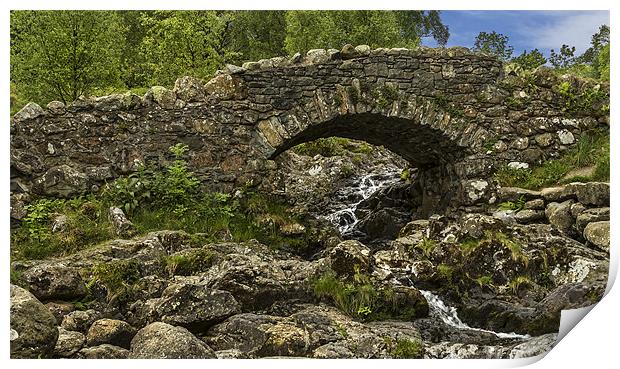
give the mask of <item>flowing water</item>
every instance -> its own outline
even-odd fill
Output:
[[[399,181],[400,177],[400,171],[391,171],[393,172],[375,173],[368,174],[360,178],[356,183],[349,187],[342,188],[335,193],[334,207],[329,209],[330,213],[324,217],[337,227],[341,235],[346,236],[352,232],[355,226],[359,221],[355,213],[358,205],[363,201],[367,199],[374,193],[382,188],[386,187]]]
[[[459,329],[473,330],[481,332],[491,333],[500,338],[519,339],[527,339],[532,338],[528,335],[522,335],[514,333],[507,333],[497,332],[471,327],[461,321],[457,314],[456,308],[447,305],[436,295],[428,291],[420,290],[427,301],[429,305],[430,315],[438,318],[446,324]]]

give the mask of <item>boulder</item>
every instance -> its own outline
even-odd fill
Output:
[[[609,183],[599,182],[590,182],[586,183],[573,183],[566,186],[570,187],[575,194],[579,202],[585,205],[591,205],[600,207],[609,206],[610,200],[610,190]]]
[[[229,317],[240,312],[240,306],[230,292],[209,288],[206,284],[197,283],[187,280],[169,285],[164,291],[161,298],[153,299],[147,301],[149,321],[157,320],[166,323],[185,327],[192,331],[201,331],[224,320]]]
[[[13,116],[13,120],[18,122],[28,120],[34,119],[40,116],[45,115],[45,111],[37,104],[33,102],[30,102],[25,106]]]
[[[60,325],[66,315],[74,311],[75,311],[75,307],[72,303],[68,302],[60,301],[53,301],[45,303],[45,305],[55,317],[58,325]]]
[[[351,44],[347,44],[345,45],[344,45],[340,52],[341,57],[344,61],[345,60],[356,58],[360,56],[360,54]]]
[[[84,346],[85,338],[83,334],[79,332],[72,331],[68,331],[61,327],[58,327],[58,339],[55,346],[54,351],[54,356],[63,358],[67,358],[72,356],[75,354]]]
[[[10,287],[10,327],[11,331],[10,346],[10,354],[11,358],[32,358],[47,357],[52,354],[58,338],[58,331],[56,327],[56,319],[52,314],[34,295],[22,288],[11,284]]]
[[[82,348],[77,354],[77,358],[90,359],[127,359],[130,353],[127,349],[109,344],[105,344],[97,346]]]
[[[55,115],[61,115],[65,113],[66,109],[65,104],[59,101],[52,101],[47,104],[47,108],[49,112]]]
[[[599,222],[593,222],[588,224],[585,228],[583,234],[585,239],[586,239],[595,246],[600,249],[604,251],[609,252],[610,248],[610,221],[601,221]]]
[[[545,212],[550,224],[557,228],[559,230],[568,235],[574,234],[573,228],[574,220],[571,214],[570,208],[573,203],[573,200],[568,200],[561,203],[553,202],[547,205]]]
[[[575,227],[579,232],[583,232],[585,228],[591,222],[610,221],[610,210],[609,206],[604,208],[599,208],[587,209],[581,212],[576,216]]]
[[[356,226],[356,228],[363,232],[369,239],[391,239],[396,238],[400,231],[407,223],[410,218],[409,214],[390,208],[385,208],[373,211],[361,220]]]
[[[61,327],[67,330],[73,331],[77,331],[85,334],[88,330],[94,321],[95,321],[101,317],[100,313],[92,309],[84,311],[75,311],[68,314],[62,319]]]
[[[500,187],[497,192],[498,199],[500,202],[511,201],[517,201],[521,199],[527,201],[535,199],[540,197],[541,193],[538,191],[534,191],[520,188],[516,187]]]
[[[174,88],[173,90],[178,98],[186,102],[197,102],[204,101],[205,97],[205,88],[203,84],[199,79],[193,77],[185,76],[178,78],[175,82]]]
[[[65,266],[59,263],[57,264],[42,264],[31,268],[24,273],[23,277],[28,285],[28,289],[40,300],[50,300],[54,299],[67,300],[74,300],[83,297],[86,293],[86,287],[77,269]]]
[[[543,220],[545,217],[545,213],[543,210],[539,210],[523,209],[514,214],[514,219],[518,222],[523,224],[530,223]]]
[[[367,271],[369,267],[369,260],[370,250],[360,242],[356,240],[348,240],[340,243],[330,251],[328,259],[332,270],[333,270],[339,275],[354,276],[356,268],[363,272]]]
[[[119,208],[114,206],[109,208],[108,217],[113,226],[115,232],[117,236],[124,238],[129,238],[135,235],[137,231],[135,227],[131,221],[126,217],[123,211]]]
[[[89,329],[85,339],[88,346],[95,346],[103,344],[111,344],[128,349],[129,349],[131,341],[137,330],[124,321],[111,319],[101,319],[94,322]]]
[[[173,109],[175,106],[177,98],[175,92],[164,87],[160,86],[154,86],[149,89],[145,95],[145,100],[149,102],[154,102],[161,106],[162,108],[167,109]]]
[[[569,186],[559,186],[557,187],[553,187],[545,188],[540,191],[541,196],[543,197],[545,201],[550,202],[554,202],[563,201],[570,198],[574,197],[574,193],[573,189]]]
[[[160,322],[150,324],[138,331],[131,342],[131,349],[129,354],[129,358],[138,359],[201,359],[216,358],[215,352],[205,343],[192,334],[186,329],[181,327],[177,327]]]
[[[233,76],[230,74],[221,74],[214,77],[205,84],[205,91],[207,95],[213,96],[221,100],[230,100],[241,99],[247,97],[247,90],[243,82],[239,77]]]
[[[510,351],[509,356],[510,359],[515,359],[526,358],[545,354],[551,350],[556,343],[557,337],[557,333],[551,333],[532,338],[527,340],[527,341],[516,346]]]

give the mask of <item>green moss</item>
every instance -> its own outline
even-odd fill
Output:
[[[525,276],[518,276],[509,282],[508,286],[511,290],[514,295],[518,295],[520,291],[524,288],[529,287],[536,285],[534,283],[529,277]]]
[[[446,281],[451,282],[453,278],[454,274],[454,267],[450,265],[441,263],[437,267],[437,272],[440,278]]]
[[[493,278],[490,276],[481,276],[475,279],[475,280],[480,287],[493,285]]]
[[[348,332],[344,326],[338,323],[336,323],[335,326],[336,329],[341,336],[346,339],[346,338],[350,337],[349,336]]]
[[[436,247],[437,247],[437,242],[431,239],[424,237],[422,241],[414,246],[414,248],[421,250],[424,255],[428,258]]]
[[[368,154],[372,152],[372,146],[365,142],[339,137],[330,137],[326,138],[321,138],[314,141],[308,142],[296,146],[291,150],[300,155],[311,156],[320,155],[324,157],[341,156],[350,156],[353,154]]]
[[[125,295],[131,292],[132,288],[141,277],[140,264],[138,260],[122,260],[99,264],[93,267],[91,271],[91,282],[99,282],[105,286],[108,292],[109,299],[113,296]]]
[[[389,339],[385,342],[390,348],[390,354],[393,358],[402,359],[418,359],[423,357],[424,353],[424,348],[422,343],[418,340],[402,339],[398,339],[394,342],[393,340]]]
[[[215,253],[210,250],[204,248],[192,250],[184,254],[171,255],[163,258],[163,262],[168,273],[172,275],[192,275],[205,270],[212,266],[216,258]]]
[[[377,103],[380,108],[384,109],[388,107],[399,98],[399,94],[398,87],[392,84],[387,83],[377,88],[374,94],[375,100],[376,98]]]

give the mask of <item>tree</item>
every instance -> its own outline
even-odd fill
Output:
[[[555,68],[569,68],[575,64],[575,58],[574,54],[576,48],[569,46],[565,44],[561,46],[561,48],[557,54],[554,49],[551,49],[549,61]]]
[[[236,62],[251,61],[285,55],[284,41],[286,34],[286,26],[285,11],[234,11],[229,14],[232,20],[229,28],[230,46],[231,50],[238,55]]]
[[[374,48],[379,47],[408,47],[413,48],[419,45],[421,38],[429,35],[433,37],[441,44],[445,44],[449,35],[448,28],[442,24],[438,11],[382,11],[360,10],[347,10],[345,11],[287,11],[286,16],[286,29],[285,48],[288,53],[303,52],[315,48],[334,48],[339,49],[347,43],[355,45],[366,44]]]
[[[508,44],[509,39],[508,36],[492,31],[491,33],[483,32],[479,33],[475,40],[474,46],[474,50],[484,52],[495,56],[502,60],[506,61],[509,60],[512,55],[514,48]]]
[[[141,49],[146,61],[146,65],[150,72],[150,84],[171,85],[179,77],[183,75],[190,75],[202,78],[208,78],[219,68],[238,55],[229,49],[230,39],[228,32],[232,19],[230,12],[206,11],[193,11],[157,11],[142,16],[142,25],[147,28],[147,33],[143,40]]]
[[[596,63],[598,55],[605,46],[609,44],[610,38],[610,30],[609,26],[605,25],[601,25],[598,32],[591,36],[591,46],[578,58],[578,62],[583,63]]]
[[[522,54],[512,59],[512,62],[518,64],[524,69],[528,70],[534,69],[544,64],[548,61],[538,49],[533,49],[529,53],[524,50]]]
[[[28,100],[43,104],[51,100],[59,100],[67,103],[92,92],[94,88],[120,85],[120,58],[123,42],[124,31],[118,15],[112,11],[11,11],[11,34],[16,37],[11,41],[11,79]]]
[[[597,70],[598,78],[605,81],[610,81],[610,44],[606,44],[601,50],[598,54],[597,59]]]

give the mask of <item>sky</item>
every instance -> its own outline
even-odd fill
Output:
[[[579,55],[589,47],[592,34],[597,32],[600,25],[605,24],[609,25],[609,11],[603,11],[463,11],[441,11],[441,18],[444,24],[449,27],[450,35],[447,46],[458,46],[473,47],[474,41],[479,32],[489,32],[494,31],[508,36],[510,45],[514,47],[513,57],[526,50],[538,49],[548,57],[551,49],[559,50],[563,43],[576,47],[575,55]],[[422,44],[428,46],[437,46],[432,38],[424,38]]]

